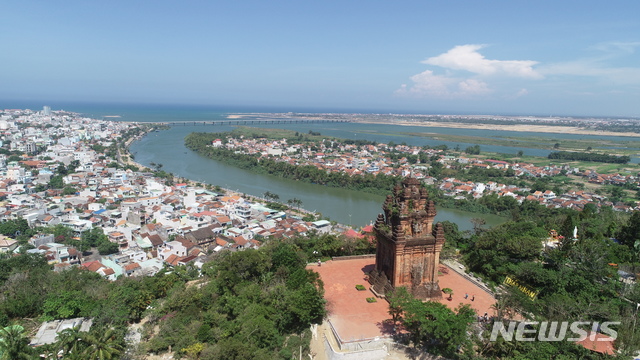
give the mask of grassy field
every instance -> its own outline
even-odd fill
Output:
[[[387,133],[371,132],[372,134],[390,136],[399,138],[408,136],[425,138],[450,142],[458,142],[482,145],[497,145],[524,149],[528,148],[552,150],[585,151],[590,148],[593,152],[621,155],[640,156],[640,141],[629,140],[617,141],[602,140],[597,142],[589,139],[553,139],[541,137],[483,137],[462,135],[440,134],[425,132],[391,132]],[[295,131],[282,129],[270,129],[246,127],[242,126],[235,129],[233,133],[239,135],[265,137],[271,139],[298,139]],[[318,136],[302,132],[298,135],[302,135],[305,141],[317,141],[327,137],[322,135]],[[361,132],[367,134],[366,130]]]
[[[242,136],[251,138],[258,137],[275,140],[284,139],[295,141],[321,141],[324,139],[331,139],[330,137],[319,135],[314,135],[307,133],[284,129],[264,128],[258,128],[243,126],[241,126],[236,128],[231,132],[234,137],[238,137]]]
[[[540,137],[483,137],[460,135],[445,134],[406,132],[396,134],[400,136],[406,136],[421,137],[452,142],[461,142],[482,145],[495,145],[515,147],[555,150],[585,151],[590,148],[595,151],[609,154],[624,155],[636,155],[640,153],[640,141],[629,140],[619,141],[612,141],[608,140],[596,141],[589,139],[555,139]],[[613,147],[620,149],[609,149]],[[557,148],[554,147],[558,144]]]

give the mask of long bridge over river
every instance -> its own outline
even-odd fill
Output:
[[[225,125],[249,125],[272,124],[284,124],[307,123],[348,123],[353,122],[352,120],[340,119],[273,119],[247,120],[239,119],[237,120],[209,121],[184,121],[162,122],[155,123],[159,125],[178,126],[210,125],[216,125],[220,126]]]

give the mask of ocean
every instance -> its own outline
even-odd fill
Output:
[[[283,201],[293,198],[301,199],[305,209],[319,212],[344,224],[365,225],[375,220],[383,200],[382,194],[377,195],[293,181],[273,176],[257,174],[201,157],[184,146],[184,137],[191,132],[215,132],[231,130],[231,126],[191,125],[175,126],[167,130],[151,133],[133,144],[130,149],[136,161],[146,166],[152,163],[163,164],[163,170],[188,179],[220,186],[255,196],[261,196],[267,191],[278,194]],[[283,109],[248,107],[221,107],[184,105],[114,104],[99,104],[73,103],[59,104],[51,103],[0,104],[3,108],[28,108],[39,111],[43,105],[51,106],[52,110],[64,110],[81,113],[86,116],[100,119],[106,116],[119,116],[119,118],[107,118],[118,121],[147,122],[210,121],[225,120],[230,113],[289,112],[315,112],[310,109]],[[473,144],[445,142],[421,137],[408,136],[401,133],[425,132],[436,133],[459,133],[461,129],[353,123],[317,123],[313,124],[283,124],[262,126],[285,128],[306,133],[311,129],[324,135],[344,138],[372,140],[387,143],[391,141],[420,146],[445,144],[450,147],[464,148]],[[457,223],[462,230],[472,229],[471,218],[484,217],[490,225],[504,221],[496,216],[468,213],[450,209],[440,209],[437,221],[449,220]],[[545,156],[549,150],[483,145],[483,151],[498,152],[515,154],[519,149],[530,155]],[[504,135],[519,136],[536,134],[485,130],[464,130],[466,135],[488,137]],[[538,136],[555,137],[565,137],[574,135],[537,133]]]

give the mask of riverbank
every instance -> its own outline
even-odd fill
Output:
[[[449,122],[417,122],[392,120],[384,124],[391,125],[429,127],[439,127],[461,129],[491,130],[498,131],[532,132],[566,134],[583,135],[612,136],[639,137],[640,133],[603,131],[597,131],[584,129],[576,127],[564,126],[552,126],[525,124],[512,125],[459,123]],[[381,124],[380,122],[361,120],[355,120],[356,123],[373,124]]]
[[[288,216],[299,217],[301,218],[310,215],[317,218],[319,213],[297,206],[290,206],[282,202],[267,199],[260,196],[242,193],[242,192],[228,188],[223,187],[219,185],[204,183],[209,185],[214,186],[223,191],[225,195],[232,196],[239,196],[245,198],[250,201],[258,201],[266,204],[269,202],[277,203],[289,207],[285,212]],[[138,167],[140,170],[147,169],[151,171],[154,171],[147,166],[132,160],[134,157],[130,150],[130,147],[134,142],[140,140],[154,130],[148,130],[130,139],[125,142],[125,151],[126,161],[122,160],[122,156],[119,157],[121,165],[130,165]],[[179,176],[174,174],[172,181],[175,183],[184,182],[190,187],[197,187],[203,183],[203,182]],[[335,227],[343,231],[353,228],[353,226],[339,223],[335,221],[333,221]]]
[[[122,154],[119,154],[119,162],[124,165],[130,165],[135,166],[142,170],[143,169],[148,167],[139,163],[134,160],[135,156],[131,153],[130,148],[134,141],[140,140],[150,132],[150,130],[148,130],[143,132],[143,133],[129,139],[125,143],[124,148],[125,152],[124,156],[126,156],[126,161],[122,161]],[[120,149],[117,150],[120,151]]]
[[[252,196],[262,196],[266,191],[279,195],[280,200],[286,203],[288,199],[298,199],[302,201],[302,207],[314,213],[321,214],[321,218],[329,218],[343,224],[349,224],[355,227],[366,226],[376,219],[381,210],[384,199],[383,195],[325,186],[292,180],[265,174],[260,174],[218,161],[206,158],[188,149],[184,143],[184,138],[191,133],[204,131],[202,126],[176,126],[166,130],[150,133],[132,144],[130,149],[135,155],[135,161],[142,164],[162,164],[162,170],[175,174],[179,177],[190,179],[203,184],[216,184],[223,188]],[[486,219],[488,227],[504,223],[505,218],[487,214],[480,214],[454,209],[438,208],[437,221],[449,221],[457,224],[461,230],[473,230],[472,219],[480,217]],[[215,127],[216,132],[232,131],[233,126]],[[294,130],[306,134],[310,128],[306,126]],[[310,129],[314,131],[323,131],[321,124]]]

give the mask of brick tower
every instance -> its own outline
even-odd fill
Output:
[[[438,269],[440,252],[445,241],[443,228],[441,224],[433,228],[433,223],[436,211],[433,201],[429,201],[427,191],[417,179],[409,177],[394,188],[393,195],[388,195],[383,206],[384,213],[378,216],[374,228],[377,241],[376,260],[376,269],[370,273],[369,280],[374,291],[380,295],[384,295],[396,287],[406,287],[414,296],[424,299],[438,298],[442,296],[438,283]]]

